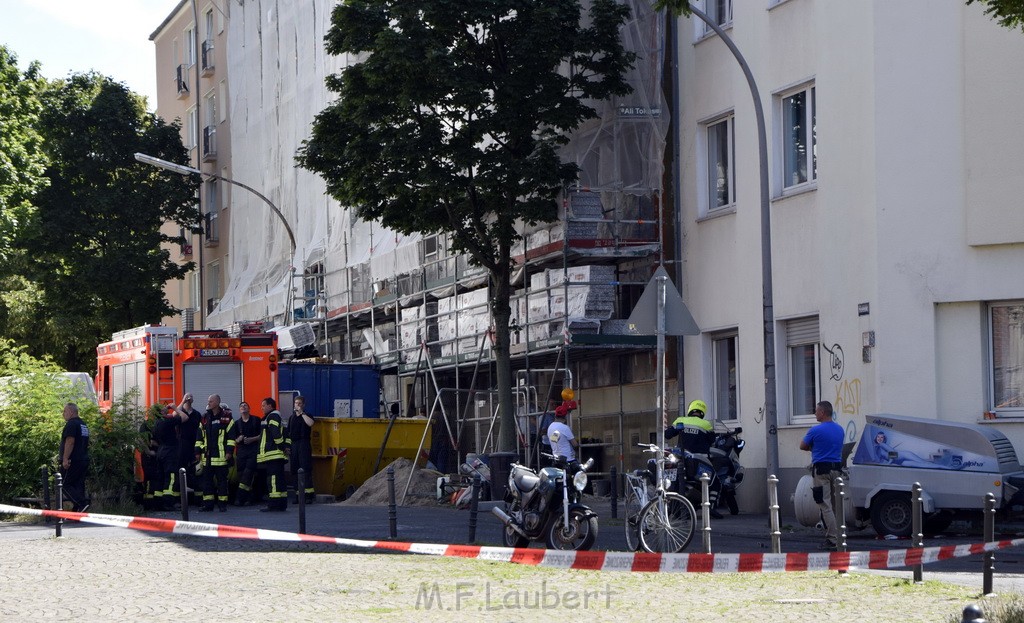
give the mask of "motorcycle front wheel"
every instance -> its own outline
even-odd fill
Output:
[[[647,552],[658,553],[680,553],[689,543],[694,533],[696,518],[694,507],[683,495],[669,492],[650,501],[642,511],[638,520],[639,539],[641,547]]]
[[[551,524],[547,533],[546,544],[549,549],[566,550],[589,550],[596,540],[598,532],[598,522],[596,517],[588,517],[582,509],[573,509],[569,511],[568,525],[565,524],[563,513],[559,512]]]

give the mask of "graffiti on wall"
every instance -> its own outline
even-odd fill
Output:
[[[822,343],[822,348],[829,354],[828,365],[830,380],[835,381],[834,417],[837,421],[848,420],[845,426],[847,441],[855,441],[858,437],[858,425],[856,419],[861,413],[862,398],[861,393],[861,382],[859,378],[844,379],[845,363],[843,349],[839,343],[835,343],[830,347]]]
[[[831,380],[838,381],[842,379],[844,370],[844,358],[842,348],[840,344],[836,343],[830,348],[822,344],[823,348],[829,353],[830,357],[829,367]]]

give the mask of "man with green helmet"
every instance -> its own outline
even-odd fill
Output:
[[[665,439],[671,439],[679,435],[680,439],[679,446],[692,454],[703,455],[700,459],[705,459],[709,468],[711,464],[708,454],[715,440],[712,424],[704,418],[708,408],[703,400],[694,400],[689,404],[686,415],[676,418],[672,425],[665,430]],[[722,515],[716,511],[721,485],[713,469],[710,469],[712,479],[709,488],[710,515],[716,519],[721,519]]]

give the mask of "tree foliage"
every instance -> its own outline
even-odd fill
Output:
[[[48,184],[35,195],[36,214],[20,238],[32,261],[25,264],[20,299],[8,302],[8,330],[32,345],[32,352],[50,354],[69,370],[93,369],[95,345],[117,330],[156,321],[174,311],[163,295],[165,282],[182,278],[192,266],[176,264],[160,243],[183,241],[180,237],[164,235],[159,228],[167,220],[190,228],[196,225],[195,201],[196,181],[186,177],[169,176],[134,160],[133,153],[142,152],[176,162],[188,162],[177,125],[169,125],[145,110],[143,100],[122,84],[95,73],[73,75],[50,86],[43,94],[38,126],[48,163],[45,172]],[[21,315],[26,300],[39,302],[31,322]]]
[[[560,161],[557,150],[574,128],[597,113],[587,102],[629,92],[624,76],[633,58],[623,47],[618,33],[630,10],[612,0],[592,0],[588,16],[576,0],[348,0],[335,7],[326,43],[328,53],[360,59],[326,80],[339,99],[316,116],[311,135],[299,151],[297,162],[324,177],[329,194],[344,204],[354,206],[360,217],[405,233],[448,233],[454,249],[468,253],[471,261],[487,269],[491,278],[498,388],[502,415],[500,447],[510,450],[514,442],[511,406],[511,381],[508,346],[510,253],[518,222],[547,222],[557,218],[556,196],[576,179],[578,166]]]
[[[1024,0],[967,0],[968,5],[973,4],[976,2],[985,6],[985,14],[996,20],[1002,26],[1010,29],[1021,28],[1024,32]]]

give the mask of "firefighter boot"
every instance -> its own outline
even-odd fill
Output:
[[[235,500],[235,506],[243,507],[247,505],[249,501],[249,491],[240,488],[236,493]]]

